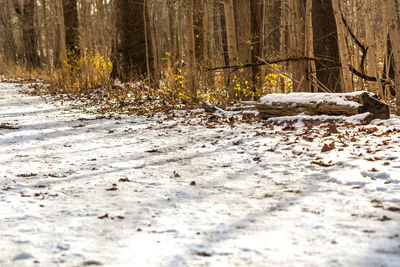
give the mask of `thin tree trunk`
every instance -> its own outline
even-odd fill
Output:
[[[37,40],[37,36],[35,28],[35,22],[34,18],[35,10],[35,6],[36,0],[24,0],[24,9],[22,18],[23,38],[25,54],[25,61],[28,67],[35,68],[40,66],[40,59],[38,53]]]
[[[233,0],[224,0],[224,10],[225,14],[226,30],[228,49],[229,63],[230,65],[234,65],[238,63],[238,56],[237,41],[236,37],[235,20],[234,13]]]
[[[251,25],[251,8],[249,0],[236,0],[236,18],[240,19],[236,19],[237,31],[237,44],[238,50],[239,64],[248,64],[252,62],[252,47],[251,34],[252,30]],[[242,92],[251,92],[252,82],[252,68],[244,68],[240,73],[240,79]],[[241,97],[245,96],[242,93]]]
[[[389,33],[391,42],[393,56],[394,64],[395,90],[396,92],[396,106],[399,111],[400,107],[400,24],[396,10],[397,10],[396,6],[393,0],[383,0],[384,5],[385,9],[385,13],[384,16],[386,16],[389,29]]]
[[[196,96],[197,88],[196,90],[195,77],[195,63],[196,65],[195,48],[194,32],[193,17],[194,7],[193,0],[188,0],[187,3],[187,23],[186,27],[187,35],[187,46],[188,68],[188,88],[192,93],[193,96]]]
[[[365,17],[366,37],[366,41],[369,47],[367,59],[368,63],[368,74],[372,76],[377,77],[377,82],[369,82],[369,90],[374,92],[378,95],[383,96],[382,84],[378,81],[382,80],[380,78],[377,61],[377,55],[376,51],[378,46],[376,45],[377,41],[374,34],[373,27],[373,19],[372,15],[374,12],[372,6],[371,0],[365,0]]]
[[[79,56],[80,51],[79,46],[79,26],[78,17],[77,0],[63,0],[64,27],[65,29],[65,37],[67,53],[67,56],[70,64],[75,64]]]
[[[306,8],[305,37],[305,54],[307,57],[314,58],[313,39],[312,18],[312,0],[306,0]],[[308,92],[314,92],[316,91],[315,80],[312,75],[315,75],[316,70],[315,61],[309,61],[307,64],[307,70],[308,74],[307,81],[307,85],[306,87]]]
[[[341,15],[340,6],[338,0],[332,0],[332,5],[336,23],[337,27],[337,33],[339,53],[341,64],[341,70],[343,86],[343,92],[349,92],[353,91],[351,79],[351,74],[348,68],[348,59],[347,61],[348,55],[345,37],[345,31],[344,26]]]

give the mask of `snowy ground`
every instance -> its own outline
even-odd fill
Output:
[[[161,115],[153,117],[135,116],[108,119],[83,113],[57,101],[48,103],[39,97],[19,94],[17,85],[2,83],[0,90],[0,266],[79,266],[101,264],[107,266],[400,266],[400,118],[393,117],[385,126],[377,122],[365,127],[338,127],[340,134],[327,127],[301,128],[269,127],[260,122],[251,124],[232,121],[232,125],[215,123],[199,114],[182,113],[176,118]]]

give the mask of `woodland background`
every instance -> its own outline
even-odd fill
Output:
[[[207,100],[223,105],[232,100],[257,100],[265,94],[279,92],[350,92],[358,90],[366,90],[376,93],[395,107],[400,105],[400,98],[395,99],[395,95],[400,93],[400,14],[398,0],[199,0],[0,0],[0,73],[7,77],[43,78],[47,83],[47,93],[65,93],[76,96],[87,96],[100,91],[103,99],[131,100],[152,99],[164,106],[195,106]]]

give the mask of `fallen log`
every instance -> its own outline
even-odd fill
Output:
[[[264,96],[256,106],[256,108],[262,118],[267,119],[273,117],[292,116],[300,114],[311,115],[330,115],[337,116],[341,115],[346,116],[351,116],[368,112],[371,113],[370,120],[377,119],[388,119],[390,116],[389,106],[379,100],[375,94],[363,91],[348,93],[301,93],[279,94],[272,94]]]

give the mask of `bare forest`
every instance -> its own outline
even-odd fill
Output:
[[[257,100],[268,93],[309,92],[349,92],[367,90],[376,94],[395,109],[400,103],[394,101],[396,93],[400,88],[399,80],[400,70],[399,38],[400,30],[398,0],[368,0],[364,1],[322,0],[293,1],[289,0],[212,0],[86,0],[1,0],[0,12],[0,50],[1,72],[7,76],[20,76],[45,79],[48,84],[47,90],[51,93],[61,92],[77,96],[90,95],[100,88],[107,101],[117,100],[132,104],[142,98],[155,99],[165,107],[195,106],[205,101],[225,106],[232,100]]]

